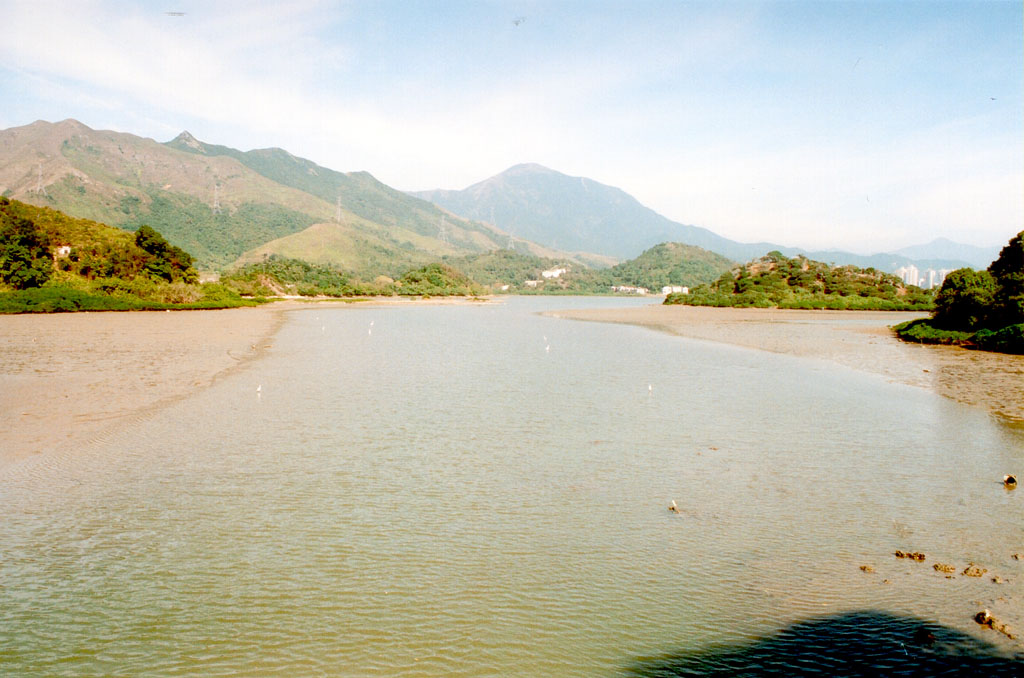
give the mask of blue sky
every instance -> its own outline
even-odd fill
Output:
[[[883,251],[942,237],[977,245],[1001,245],[1024,227],[1024,18],[1021,1],[875,2],[721,0],[713,2],[422,2],[297,0],[277,3],[175,0],[155,2],[0,0],[5,27],[0,53],[0,128],[74,117],[92,127],[130,132],[165,142],[185,128],[202,140],[247,150],[275,145],[339,171],[365,170],[398,189],[463,188],[521,162],[534,162],[621,188],[669,218],[743,241],[765,240],[805,248],[837,247],[862,252]]]

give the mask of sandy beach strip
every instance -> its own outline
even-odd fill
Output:
[[[895,382],[923,388],[968,405],[985,408],[1005,422],[1024,426],[1024,357],[963,349],[956,347],[909,344],[896,339],[889,328],[903,321],[924,316],[920,313],[719,308],[653,304],[648,306],[619,309],[586,309],[550,312],[546,315],[570,319],[639,325],[694,339],[724,343],[760,350],[831,361],[847,367],[881,375]]]
[[[284,319],[284,307],[266,306],[212,311],[80,313],[70,314],[33,314],[0,316],[0,468],[35,455],[74,450],[129,422],[131,417],[173,402],[203,388],[261,354]]]

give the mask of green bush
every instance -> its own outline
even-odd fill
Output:
[[[1024,354],[1024,324],[1014,324],[995,331],[986,329],[978,331],[972,338],[971,343],[983,350],[1014,354]]]
[[[921,343],[955,345],[962,345],[967,343],[974,335],[970,332],[941,329],[934,326],[932,320],[928,318],[923,318],[902,323],[893,327],[894,332],[902,340],[915,343]]]

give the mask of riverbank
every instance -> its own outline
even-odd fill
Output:
[[[131,425],[133,418],[201,389],[265,351],[284,318],[283,307],[263,307],[206,311],[5,315],[0,320],[0,467],[37,454],[70,452],[102,435],[105,431]]]
[[[473,298],[431,298],[383,297],[354,299],[290,300],[254,307],[217,310],[161,312],[89,312],[0,316],[0,468],[36,455],[69,453],[111,432],[133,424],[139,417],[206,387],[254,359],[272,345],[273,338],[289,310],[329,306],[421,305],[489,303]]]
[[[548,315],[570,319],[639,325],[694,339],[724,343],[755,349],[831,361],[855,369],[879,374],[892,381],[926,389],[970,406],[981,407],[1009,423],[1024,425],[1024,356],[972,351],[957,347],[907,344],[894,338],[890,326],[926,315],[919,312],[817,311],[652,305],[626,309],[591,309],[553,312]]]

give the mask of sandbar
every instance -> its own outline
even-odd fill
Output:
[[[1015,426],[1024,424],[1024,357],[945,346],[911,344],[898,340],[889,328],[903,321],[927,316],[921,313],[849,311],[719,308],[653,304],[648,306],[617,309],[583,309],[551,312],[547,315],[571,319],[639,325],[693,339],[730,344],[753,349],[831,361],[847,367],[881,375],[892,381],[926,389],[971,406],[984,408],[1000,419]]]
[[[0,468],[43,453],[71,452],[102,437],[105,432],[130,424],[134,418],[184,397],[256,358],[267,346],[283,319],[282,308],[272,306],[203,311],[34,314],[0,316]]]

